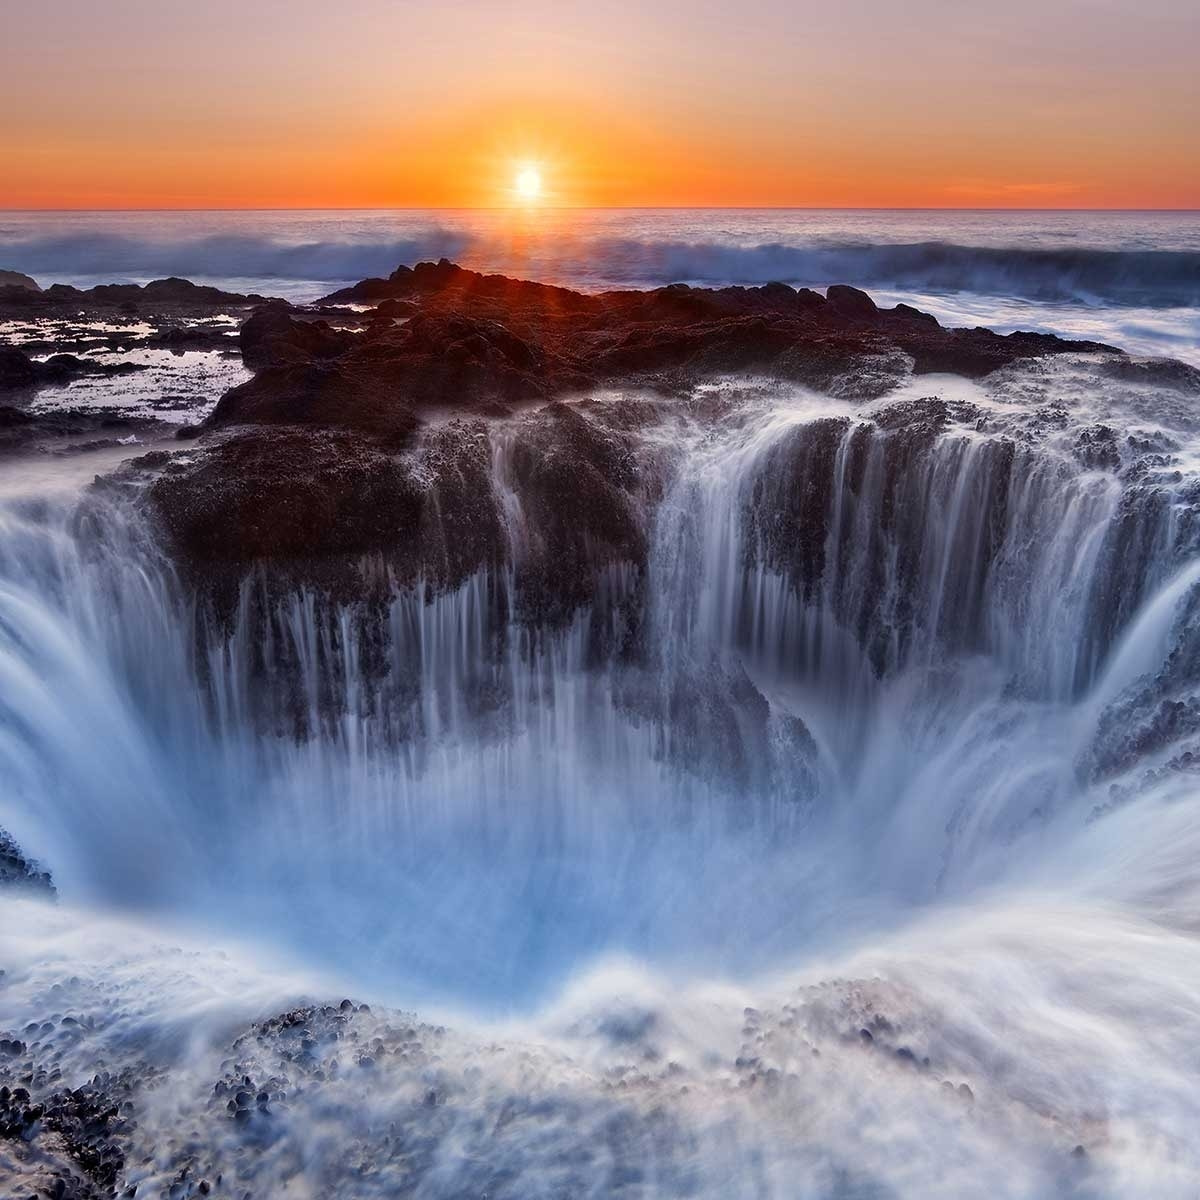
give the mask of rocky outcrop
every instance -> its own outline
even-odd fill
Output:
[[[242,308],[266,303],[267,298],[256,294],[233,293],[174,277],[152,281],[144,285],[128,284],[108,284],[82,290],[66,284],[55,284],[43,290],[33,289],[21,284],[6,283],[0,277],[0,315],[45,316],[60,313],[135,311],[143,307],[158,312],[209,312],[215,309]]]
[[[48,895],[53,895],[55,891],[50,875],[28,859],[8,834],[0,829],[0,888],[15,888]]]
[[[382,439],[395,450],[407,444],[421,421],[388,380],[366,369],[316,361],[266,368],[250,380],[224,394],[201,431],[238,426],[270,426],[289,425],[354,431],[374,439]]]
[[[618,291],[589,296],[558,287],[473,272],[444,261],[397,269],[387,280],[374,279],[326,297],[326,302],[403,304],[407,324],[378,320],[342,356],[331,359],[353,391],[362,373],[384,382],[410,404],[464,406],[547,398],[598,385],[642,385],[673,392],[711,375],[736,373],[769,374],[860,398],[883,394],[908,372],[951,372],[978,378],[1020,358],[1106,348],[1027,332],[1003,336],[984,329],[947,330],[930,315],[906,305],[881,310],[865,292],[841,284],[829,288],[826,296],[781,284],[713,289],[674,285],[645,292]],[[306,336],[299,329],[285,330],[282,312],[272,318],[290,347]],[[279,376],[258,385],[283,395],[296,381]],[[318,346],[309,359],[330,357]]]
[[[0,391],[34,387],[39,375],[34,363],[28,355],[15,347],[0,346]]]
[[[387,580],[405,584],[421,579],[440,588],[453,587],[484,567],[514,566],[519,611],[532,622],[554,624],[594,598],[603,572],[619,564],[643,566],[646,553],[642,483],[630,436],[569,406],[554,403],[524,417],[497,443],[493,427],[483,420],[455,420],[420,430],[402,452],[362,429],[296,424],[241,427],[211,434],[197,451],[149,454],[126,469],[124,479],[148,478],[146,495],[177,553],[209,587],[218,579],[235,580],[256,564],[270,564],[278,579],[320,583],[333,593],[353,595],[364,587],[358,564],[372,558],[386,567]],[[501,455],[500,476],[520,509],[505,521],[496,488],[495,455]]]
[[[867,293],[857,288],[846,285],[833,285],[828,288],[826,294],[827,303],[835,312],[846,317],[871,321],[877,317],[879,311],[875,303]]]
[[[376,315],[351,332],[279,303],[261,307],[243,324],[239,344],[253,378],[224,395],[186,453],[153,457],[136,469],[154,479],[147,493],[177,552],[191,565],[237,573],[265,561],[306,578],[329,579],[365,555],[382,557],[395,577],[453,584],[481,565],[505,563],[514,567],[519,611],[533,623],[557,623],[593,599],[614,568],[631,568],[635,581],[646,560],[645,486],[632,438],[607,406],[557,402],[604,385],[645,388],[673,404],[699,380],[735,374],[777,376],[856,398],[877,396],[913,369],[983,374],[1019,357],[1105,348],[1028,333],[1002,337],[985,330],[945,330],[931,317],[905,305],[883,310],[856,288],[832,287],[827,296],[782,284],[706,289],[678,285],[647,291],[587,295],[554,286],[468,271],[444,260],[399,270],[327,298],[329,302],[383,298]],[[501,523],[491,467],[493,454],[521,515]],[[800,587],[820,571],[820,546],[791,548]],[[888,435],[896,445],[920,434],[907,427]],[[486,422],[499,416],[511,418],[502,433]]]
[[[412,430],[412,408],[448,406],[460,409],[540,399],[555,389],[586,381],[499,322],[440,313],[419,316],[401,326],[390,320],[370,325],[365,334],[346,333],[272,309],[254,315],[242,337],[245,363],[257,376],[222,398],[206,425],[214,429],[232,424],[325,423],[398,437]]]
[[[270,561],[295,564],[317,563],[332,556],[353,557],[390,547],[402,547],[412,536],[420,513],[421,485],[406,464],[346,430],[286,427],[264,436],[259,431],[241,431],[210,444],[200,456],[186,455],[169,462],[150,486],[149,497],[178,549],[194,564],[212,566]],[[160,466],[168,457],[159,451],[133,465],[146,471]]]
[[[21,272],[10,270],[0,269],[0,289],[12,287],[37,292],[41,290],[40,285],[30,276]]]
[[[125,412],[113,409],[78,409],[30,411],[10,405],[0,405],[0,456],[33,451],[60,453],[117,444],[119,439],[162,431],[163,423],[152,417],[132,416]]]
[[[59,1018],[35,1026],[32,1046],[20,1037],[0,1036],[0,1177],[14,1187],[20,1182],[23,1195],[45,1196],[61,1200],[96,1200],[113,1196],[126,1164],[124,1143],[136,1125],[129,1115],[134,1084],[133,1073],[101,1073],[74,1089],[63,1085],[62,1072],[39,1060],[50,1031],[69,1038],[84,1032],[75,1017]]]
[[[12,391],[66,383],[82,376],[106,376],[132,374],[145,369],[142,364],[125,362],[105,363],[66,353],[55,354],[44,360],[34,359],[16,347],[0,346],[0,391]]]
[[[638,500],[639,474],[632,438],[589,418],[575,407],[557,403],[543,407],[523,420],[512,433],[505,470],[522,506],[521,550],[517,566],[519,591],[527,619],[537,624],[555,624],[598,595],[601,576],[610,568],[625,563],[642,570],[646,557],[645,505]]]
[[[255,310],[239,330],[239,343],[244,363],[250,369],[256,371],[273,366],[285,366],[317,359],[335,358],[353,347],[354,334],[332,328],[322,320],[297,320],[290,315],[290,305],[275,303]]]
[[[270,430],[242,429],[218,436],[198,454],[153,453],[133,462],[124,477],[149,476],[148,499],[180,555],[209,583],[226,575],[236,579],[253,564],[270,564],[281,578],[322,583],[334,592],[353,594],[364,586],[356,567],[365,558],[373,558],[387,568],[388,578],[406,584],[420,577],[440,587],[452,587],[477,570],[501,562],[506,554],[505,534],[492,484],[491,447],[485,426],[460,420],[429,431],[403,456],[390,452],[382,442],[345,429],[286,426]]]

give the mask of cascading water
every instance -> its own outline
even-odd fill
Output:
[[[286,951],[391,1002],[456,1003],[475,1017],[540,1009],[590,965],[623,955],[677,984],[679,1013],[716,1012],[705,980],[877,975],[914,1030],[978,1089],[990,1079],[1007,1106],[992,1127],[940,1131],[959,1161],[927,1194],[1034,1194],[1058,1174],[1044,1161],[1052,1112],[1076,1141],[1089,1120],[1104,1124],[1124,1186],[1136,1187],[1138,1154],[1179,1161],[1181,1187],[1200,1166],[1179,1140],[1198,1103],[1179,1082],[1197,1052],[1151,1030],[1140,1050],[1128,1043],[1144,1021],[1200,1022],[1181,989],[1200,980],[1192,854],[1200,848],[1190,777],[1200,681],[1200,562],[1183,433],[1173,458],[1137,466],[1089,457],[1095,425],[1053,409],[1016,409],[978,391],[949,403],[901,395],[869,410],[801,393],[740,397],[719,430],[682,418],[639,434],[661,477],[661,498],[646,511],[646,564],[604,567],[595,599],[560,627],[532,627],[516,600],[528,521],[510,457],[516,433],[495,431],[496,479],[511,543],[505,564],[438,594],[430,583],[394,589],[387,604],[343,604],[303,589],[281,597],[263,576],[248,579],[232,612],[218,616],[180,582],[152,532],[122,501],[8,502],[0,533],[0,825],[50,868],[66,903],[118,906]],[[754,1133],[737,1117],[684,1191],[717,1193],[745,1168],[749,1138],[765,1173],[733,1191],[826,1195],[916,1194],[920,1155],[887,1091],[936,1125],[943,1102],[847,1057],[821,1116],[798,1100],[810,1128],[770,1142],[787,1109],[765,1111]],[[1035,1146],[1007,1175],[993,1166],[1007,1137]],[[1146,1090],[1120,1096],[1121,1071],[1144,1052]],[[668,1007],[670,989],[647,976],[619,986]],[[1050,1079],[1056,1067],[1076,1072],[1078,1095]],[[1082,1181],[1057,1194],[1124,1194]],[[698,1064],[702,1033],[680,1015]],[[543,1037],[574,1034],[548,1016]]]

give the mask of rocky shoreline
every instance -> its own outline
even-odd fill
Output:
[[[150,484],[144,491],[184,563],[209,577],[239,575],[266,560],[327,580],[330,558],[380,554],[398,576],[451,586],[496,558],[498,504],[480,458],[489,427],[518,426],[513,468],[533,505],[554,519],[535,576],[560,576],[563,586],[530,602],[533,610],[568,612],[575,603],[568,580],[586,542],[597,564],[640,557],[634,495],[654,482],[638,475],[630,445],[636,428],[673,410],[695,412],[695,388],[710,378],[780,379],[860,402],[881,396],[914,373],[947,372],[977,379],[1019,360],[1091,352],[1121,358],[1112,348],[1043,335],[943,329],[934,318],[905,305],[883,310],[856,288],[834,286],[825,295],[784,285],[706,289],[677,285],[646,292],[577,293],[567,289],[472,272],[445,261],[400,268],[387,280],[368,280],[305,309],[178,283],[146,286],[135,302],[121,299],[130,289],[95,289],[85,294],[6,292],[10,306],[147,304],[160,293],[175,303],[249,310],[238,332],[238,347],[251,379],[227,392],[205,418],[178,431],[192,442],[185,451],[161,450],[129,466],[122,480]],[[22,446],[49,429],[8,413]],[[616,388],[637,400],[605,402]],[[369,303],[366,311],[336,307]]]
[[[138,321],[122,338],[135,346],[173,333],[178,345],[204,344],[215,313],[227,315],[220,353],[239,355],[249,378],[184,424],[169,424],[154,414],[38,406],[36,386],[63,353],[36,360],[16,345],[0,350],[25,382],[7,393],[16,402],[0,407],[0,452],[61,454],[120,442],[150,445],[95,481],[95,491],[131,504],[150,518],[188,591],[221,620],[239,612],[253,642],[270,631],[272,601],[310,584],[328,601],[355,605],[369,626],[371,606],[418,585],[428,597],[488,576],[501,626],[512,617],[536,634],[564,627],[587,610],[590,654],[637,658],[653,512],[671,474],[674,436],[651,431],[704,431],[735,420],[745,395],[767,383],[805,386],[831,395],[850,412],[872,410],[866,426],[843,414],[813,421],[785,441],[747,499],[746,516],[763,560],[807,596],[820,586],[839,448],[853,436],[849,470],[860,475],[870,455],[881,458],[884,521],[942,434],[952,426],[990,435],[979,478],[992,480],[988,507],[1005,511],[1018,448],[1059,437],[1067,416],[1047,409],[1009,418],[965,402],[921,396],[895,403],[881,398],[929,372],[1000,381],[1013,366],[1089,359],[1089,369],[1132,386],[1200,391],[1200,373],[1174,362],[1132,359],[1112,347],[1038,334],[943,328],[933,317],[902,304],[882,310],[862,291],[835,284],[825,295],[780,284],[712,289],[684,286],[593,294],[469,271],[445,260],[418,264],[301,306],[171,280],[94,289],[0,287],[0,312]],[[1129,474],[1155,470],[1157,448],[1100,425],[1080,430],[1068,452],[1082,464]],[[332,610],[321,615],[333,646],[343,638]],[[920,530],[895,531],[912,542],[898,568],[917,552]],[[893,617],[892,643],[908,636],[903,619]],[[880,670],[893,650],[870,650]],[[251,579],[259,590],[247,605],[244,588]],[[865,612],[851,623],[876,628]],[[516,530],[507,510],[523,514]]]
[[[182,1028],[175,1039],[194,1039],[189,1052],[123,1036],[123,1014],[110,999],[111,981],[84,976],[64,980],[49,993],[45,1019],[0,1032],[0,1180],[15,1200],[106,1200],[111,1197],[266,1199],[290,1192],[369,1199],[409,1195],[521,1197],[541,1187],[556,1195],[642,1195],[649,1188],[689,1195],[706,1160],[697,1142],[707,1128],[754,1143],[756,1129],[788,1134],[806,1146],[823,1135],[779,1115],[804,1110],[813,1089],[853,1087],[855,1078],[870,1078],[905,1098],[916,1112],[995,1123],[1000,1134],[1033,1124],[1055,1151],[1064,1172],[1084,1173],[1086,1127],[1072,1114],[1042,1113],[1023,1103],[1013,1113],[981,1077],[980,1054],[963,1046],[909,987],[851,977],[784,989],[760,1007],[712,1006],[707,1017],[720,1028],[721,1052],[697,1054],[668,998],[611,1001],[563,1017],[552,1046],[528,1041],[517,1031],[472,1035],[401,1012],[351,1001],[303,1002],[251,1019],[196,1020],[204,1034]],[[189,952],[179,952],[178,972],[201,971]]]

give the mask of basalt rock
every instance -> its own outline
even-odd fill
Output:
[[[0,289],[12,287],[36,292],[41,290],[40,285],[30,276],[21,272],[10,270],[0,269]]]
[[[203,425],[201,431],[233,426],[261,426],[294,425],[323,429],[352,430],[385,440],[393,449],[407,444],[421,421],[388,379],[357,365],[319,360],[264,368],[250,380],[226,393]]]
[[[759,287],[697,288],[679,284],[647,291],[613,291],[590,296],[559,287],[473,272],[444,260],[396,270],[388,280],[371,280],[326,299],[404,303],[412,318],[411,342],[387,332],[388,352],[379,352],[371,336],[345,360],[348,367],[363,361],[387,362],[399,386],[411,392],[414,403],[476,403],[489,391],[498,398],[560,395],[582,386],[635,383],[673,390],[714,374],[769,374],[859,398],[885,393],[905,372],[952,372],[972,377],[983,376],[1019,358],[1109,348],[1027,332],[1002,336],[983,329],[944,330],[933,316],[905,304],[882,310],[864,291],[844,285],[831,286],[826,295],[776,282]],[[498,368],[450,373],[444,362],[460,357],[478,368],[491,361],[498,336],[477,325],[469,333],[457,331],[471,321],[499,327],[529,350]],[[395,373],[400,359],[407,360],[407,372]]]
[[[419,310],[416,304],[410,301],[394,299],[386,299],[377,305],[375,312],[376,317],[389,320],[406,319],[416,314]]]
[[[630,567],[620,588],[634,587],[646,557],[645,494],[632,434],[592,405],[556,402],[605,385],[644,388],[671,404],[703,379],[729,375],[774,376],[857,399],[882,395],[911,370],[983,375],[1019,357],[1106,349],[1041,335],[943,329],[932,317],[906,306],[883,310],[858,289],[834,286],[827,296],[783,284],[707,289],[684,286],[588,295],[559,287],[473,272],[444,261],[398,268],[387,281],[365,281],[359,294],[335,293],[330,302],[369,295],[384,304],[360,332],[347,332],[280,304],[258,309],[243,326],[239,340],[254,378],[226,393],[197,434],[198,442],[161,472],[148,493],[186,561],[246,570],[254,562],[345,564],[362,555],[382,554],[393,572],[452,584],[481,563],[508,561],[512,536],[518,607],[531,621],[565,620]],[[804,478],[779,465],[798,490],[778,501],[805,535],[784,548],[771,533],[761,543],[803,592],[817,585],[823,551],[805,490],[817,497],[835,449],[814,444]],[[903,420],[880,411],[873,426],[889,445],[884,518],[904,502],[903,468],[940,430],[947,414],[928,406],[905,409]],[[502,471],[522,513],[520,529],[501,530],[488,455],[499,445]],[[858,469],[865,446],[849,448],[850,469]],[[453,413],[469,418],[442,432],[439,423]],[[513,422],[502,434],[487,423],[494,418]],[[803,437],[820,439],[819,421]],[[519,407],[549,401],[532,414]]]
[[[1104,364],[1104,372],[1119,381],[1168,388],[1192,395],[1200,395],[1200,368],[1172,359],[1164,358],[1129,358],[1122,356]]]
[[[360,429],[293,424],[247,425],[207,432],[198,446],[173,454],[157,452],[131,464],[109,484],[134,483],[162,523],[174,550],[202,586],[227,590],[257,566],[266,565],[281,584],[313,583],[348,599],[372,591],[372,580],[386,589],[421,582],[438,590],[452,588],[482,569],[514,568],[517,615],[536,624],[559,624],[606,589],[622,590],[612,570],[632,567],[635,587],[646,556],[644,484],[629,431],[567,405],[551,403],[503,430],[488,419],[452,420],[419,430],[402,450]],[[497,491],[498,481],[516,506],[506,514]]]
[[[209,444],[199,457],[183,454],[165,462],[157,456],[140,466],[165,469],[149,485],[148,497],[175,544],[189,562],[210,569],[231,565],[241,568],[265,561],[292,565],[320,575],[320,564],[407,544],[413,537],[421,511],[421,485],[406,465],[367,440],[340,429],[307,429],[291,426],[268,431],[240,431]]]
[[[255,313],[241,333],[245,362],[261,375],[225,397],[210,420],[212,426],[288,418],[311,424],[318,396],[319,420],[360,428],[360,412],[386,404],[488,411],[489,407],[559,397],[595,386],[639,385],[675,394],[704,378],[734,374],[773,375],[854,399],[882,395],[909,372],[950,371],[977,378],[1020,357],[1106,348],[1037,334],[997,335],[986,330],[946,330],[928,314],[904,305],[885,311],[860,290],[837,284],[826,296],[781,284],[713,289],[674,285],[645,292],[617,291],[590,296],[559,287],[473,272],[444,260],[396,270],[388,280],[370,280],[325,300],[382,300],[381,310],[362,335],[343,333],[275,307]]]
[[[450,313],[423,314],[400,326],[391,320],[370,325],[365,335],[342,333],[322,324],[296,320],[283,311],[267,309],[253,316],[243,331],[243,350],[247,365],[258,370],[255,378],[224,395],[206,424],[210,429],[236,424],[314,424],[350,428],[390,438],[398,445],[416,428],[413,407],[469,408],[544,398],[555,388],[586,381],[532,343],[498,322]]]
[[[859,420],[829,416],[800,424],[775,441],[761,458],[744,501],[747,566],[756,565],[786,579],[797,600],[856,639],[879,675],[900,666],[918,638],[931,632],[919,627],[922,588],[930,577],[927,510],[956,486],[938,439],[952,421],[965,423],[977,417],[969,405],[930,398],[888,405]],[[985,598],[980,582],[1000,548],[1008,494],[1021,470],[1013,441],[999,437],[984,442],[973,465],[973,500],[991,519],[980,524],[975,541],[960,548],[979,564],[979,571],[946,583],[942,597],[938,637],[958,649],[974,652]],[[804,646],[776,647],[780,653],[808,653]]]
[[[827,289],[826,298],[829,305],[835,312],[850,317],[871,320],[875,318],[879,311],[874,301],[866,292],[848,285],[834,285]]]
[[[256,310],[240,328],[239,343],[246,368],[256,371],[273,366],[286,366],[318,359],[334,358],[350,350],[356,335],[333,328],[324,321],[294,319],[287,304],[271,304]]]
[[[145,369],[143,365],[132,363],[103,363],[66,353],[56,354],[43,361],[33,359],[23,351],[15,347],[0,346],[0,391],[11,391],[65,383],[82,376],[105,376],[131,374]]]
[[[78,409],[33,411],[9,405],[0,405],[0,455],[32,451],[61,453],[116,444],[120,439],[162,431],[163,423],[152,417],[135,416],[113,409]]]
[[[151,281],[145,285],[127,284],[109,284],[83,289],[63,284],[55,284],[40,291],[21,284],[6,284],[0,277],[0,314],[37,317],[85,312],[126,314],[139,311],[143,306],[158,312],[203,312],[265,304],[268,298],[255,294],[232,293],[175,277]]]
[[[506,467],[523,509],[523,544],[518,562],[518,585],[526,615],[536,623],[557,623],[601,592],[604,574],[614,567],[632,565],[639,573],[645,564],[647,544],[643,519],[644,505],[638,501],[639,473],[632,440],[626,434],[593,421],[572,405],[550,404],[527,417],[514,429]]]
[[[12,390],[33,387],[37,381],[37,371],[30,357],[15,347],[0,346],[0,390]]]
[[[188,327],[177,325],[168,325],[148,335],[147,344],[156,347],[165,348],[178,353],[188,350],[216,350],[227,351],[232,350],[235,344],[228,331],[223,329],[201,326]]]
[[[0,829],[0,888],[18,888],[36,893],[53,895],[55,891],[50,875],[28,859],[8,834]]]

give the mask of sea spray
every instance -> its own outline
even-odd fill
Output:
[[[18,1031],[50,1009],[90,1023],[29,1038],[74,1079],[106,1062],[159,1064],[165,1081],[138,1100],[142,1195],[166,1195],[186,1155],[206,1146],[200,1169],[266,1192],[299,1173],[315,1188],[385,1196],[408,1187],[519,1196],[557,1190],[702,1195],[1188,1195],[1200,1173],[1194,1146],[1197,953],[1193,759],[1198,580],[1188,415],[1070,364],[954,391],[931,379],[869,407],[770,386],[732,388],[719,430],[688,412],[638,435],[659,476],[644,569],[613,564],[596,575],[597,596],[560,624],[538,627],[514,599],[530,533],[508,425],[491,434],[508,538],[500,565],[449,588],[398,583],[384,606],[348,603],[251,573],[227,611],[180,577],[154,528],[121,496],[6,503],[0,540],[1,824],[54,872],[62,907],[5,899],[0,1024]],[[420,1005],[433,1019],[321,1006],[335,984],[380,1006]],[[1111,455],[1097,426],[1119,418],[1132,432]],[[598,636],[637,610],[638,638]],[[236,1118],[243,1078],[253,1079],[251,1112]],[[1085,380],[1072,410],[1053,402]],[[232,957],[195,945],[217,937]]]

